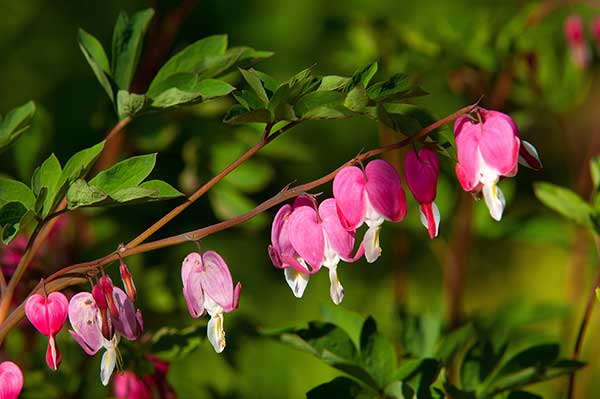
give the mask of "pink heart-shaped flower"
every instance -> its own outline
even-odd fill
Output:
[[[5,361],[0,364],[0,398],[5,399],[17,399],[23,387],[23,375],[18,365],[10,361]]]
[[[39,294],[34,294],[29,297],[25,305],[25,312],[28,319],[38,331],[47,336],[53,336],[59,331],[66,320],[68,311],[68,301],[65,295],[59,292],[52,292],[47,298]]]

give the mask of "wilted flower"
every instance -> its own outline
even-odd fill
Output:
[[[492,218],[499,221],[502,215],[505,204],[505,198],[497,184],[501,176],[512,177],[517,173],[517,165],[520,143],[516,126],[509,116],[501,112],[479,109],[481,121],[473,122],[470,118],[465,116],[457,119],[454,126],[458,161],[456,168],[456,173],[463,190],[475,193],[482,191]]]
[[[65,295],[59,292],[53,292],[46,297],[39,294],[34,294],[29,297],[25,304],[25,313],[28,319],[37,330],[48,338],[48,342],[46,354],[46,362],[49,368],[56,372],[61,362],[61,354],[56,343],[55,337],[62,327],[66,320],[68,309],[68,301]]]
[[[18,365],[10,361],[5,361],[0,364],[0,399],[15,399],[19,396],[23,386],[23,375]]]
[[[222,352],[226,346],[225,333],[223,327],[223,312],[227,313],[237,309],[242,284],[238,282],[234,289],[232,278],[228,266],[220,255],[213,251],[207,251],[202,254],[195,252],[188,254],[182,264],[181,274],[183,283],[183,293],[191,316],[197,318],[203,315],[206,311],[211,317],[207,327],[207,336],[217,353]]]
[[[353,231],[364,223],[369,227],[363,239],[366,260],[371,263],[378,259],[381,253],[381,249],[379,245],[379,234],[381,226],[385,220],[396,222],[402,220],[406,213],[406,199],[402,186],[400,176],[394,167],[389,163],[383,160],[373,160],[367,164],[364,173],[360,168],[353,166],[345,167],[335,176],[333,184],[333,191],[341,224],[347,231]]]
[[[409,151],[406,156],[405,163],[405,175],[407,184],[416,201],[419,203],[421,220],[423,224],[428,230],[431,240],[438,235],[440,219],[440,213],[434,201],[436,196],[437,184],[439,173],[439,161],[435,152],[431,148],[423,147],[417,152],[413,151]]]
[[[114,369],[118,355],[117,347],[121,337],[131,340],[135,340],[140,337],[143,329],[143,322],[140,311],[136,309],[124,291],[117,287],[112,287],[108,291],[112,292],[111,298],[101,295],[103,290],[95,287],[93,294],[88,292],[80,292],[72,297],[68,309],[69,320],[72,327],[69,333],[80,345],[88,355],[94,355],[101,347],[106,350],[102,357],[100,374],[103,385],[107,385]],[[106,312],[108,301],[105,299],[112,299],[116,310],[116,317],[111,316],[110,312]]]

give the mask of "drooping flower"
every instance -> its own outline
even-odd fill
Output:
[[[378,259],[381,253],[381,249],[379,245],[379,234],[381,226],[385,220],[396,222],[402,220],[406,213],[406,200],[400,177],[396,170],[390,163],[378,159],[368,163],[364,172],[356,166],[345,167],[335,176],[333,184],[333,191],[341,224],[347,231],[353,231],[364,223],[369,227],[363,239],[366,260],[371,263]]]
[[[23,386],[23,375],[18,365],[10,361],[5,361],[0,364],[0,399],[15,399],[19,396]]]
[[[584,28],[582,20],[578,15],[571,15],[565,20],[564,29],[565,37],[568,45],[571,51],[572,58],[577,66],[582,69],[587,67],[591,60],[591,54],[585,39]]]
[[[461,117],[456,120],[454,127],[458,160],[456,167],[456,173],[459,181],[464,190],[473,193],[483,192],[484,199],[492,217],[497,221],[501,219],[505,204],[504,196],[497,184],[501,176],[512,178],[517,172],[520,141],[518,131],[515,124],[509,116],[501,112],[479,109],[480,121],[475,122],[466,116]]]
[[[431,240],[438,235],[440,219],[440,214],[437,206],[434,201],[436,196],[437,184],[439,173],[439,161],[435,152],[431,149],[427,147],[422,147],[419,152],[411,151],[408,152],[405,159],[405,175],[407,184],[416,201],[419,203],[421,220],[423,224],[428,230]]]
[[[25,306],[25,313],[28,319],[37,330],[48,338],[48,342],[46,354],[46,362],[49,368],[56,372],[60,364],[62,357],[56,342],[55,337],[62,327],[66,320],[68,308],[68,301],[65,295],[59,292],[52,292],[46,297],[39,294],[33,294],[27,300]]]
[[[136,374],[131,371],[124,371],[116,374],[114,381],[114,391],[116,399],[151,399],[150,391],[149,390],[144,383]]]
[[[68,307],[69,320],[72,328],[69,332],[74,339],[84,350],[89,355],[95,355],[102,347],[106,350],[102,357],[100,374],[102,385],[107,385],[114,369],[118,355],[118,345],[121,337],[131,340],[136,340],[141,335],[143,328],[143,321],[141,317],[141,312],[137,310],[124,291],[117,287],[111,287],[112,299],[115,305],[116,318],[106,311],[109,306],[106,296],[102,295],[105,291],[97,285],[94,288],[93,293],[81,292],[72,297]]]
[[[207,312],[211,317],[207,327],[207,336],[217,353],[222,352],[226,346],[225,333],[223,327],[223,313],[228,313],[238,308],[241,285],[239,281],[234,288],[230,271],[226,263],[220,255],[213,251],[207,251],[202,254],[195,252],[188,254],[182,264],[181,274],[183,283],[183,293],[191,316],[197,318]]]
[[[273,264],[276,268],[283,269],[286,281],[294,294],[298,298],[302,297],[304,291],[308,283],[310,274],[314,273],[319,270],[313,268],[305,262],[303,258],[298,254],[292,245],[289,238],[288,227],[289,218],[294,209],[303,206],[309,206],[316,207],[316,201],[313,196],[304,194],[297,197],[292,205],[286,204],[281,207],[277,213],[273,221],[271,233],[271,244],[268,248],[269,255]]]
[[[329,270],[330,286],[330,297],[335,304],[339,304],[343,299],[344,291],[337,274],[337,267],[340,261],[352,262],[361,257],[364,251],[363,246],[359,247],[356,255],[352,255],[355,239],[355,232],[346,230],[341,224],[334,199],[330,198],[323,201],[316,210],[315,205],[303,205],[295,208],[289,217],[288,226],[288,237],[291,245],[301,259],[314,270],[318,270],[323,266]]]

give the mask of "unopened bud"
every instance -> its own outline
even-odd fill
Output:
[[[131,274],[126,264],[121,260],[120,267],[120,272],[123,284],[126,292],[128,296],[131,301],[135,301],[137,296],[136,291],[135,285],[132,278]]]

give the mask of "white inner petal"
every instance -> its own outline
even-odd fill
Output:
[[[330,288],[330,296],[334,304],[339,305],[342,301],[344,297],[344,290],[338,278],[337,271],[337,265],[329,268]]]
[[[293,268],[289,267],[284,269],[284,274],[286,281],[288,285],[291,289],[293,293],[297,298],[301,298],[306,288],[309,281],[309,275],[302,273],[298,271]]]
[[[365,195],[366,210],[365,215],[365,222],[368,227],[373,227],[380,226],[385,221],[384,217],[375,210],[373,206],[369,200],[368,195]]]
[[[226,345],[225,334],[223,327],[223,313],[216,313],[218,314],[212,315],[207,326],[207,334],[208,338],[214,349],[217,353],[221,353],[225,348]]]
[[[501,190],[495,182],[490,184],[483,184],[483,191],[485,202],[493,219],[500,221],[502,217],[504,206],[505,208],[505,198]]]

